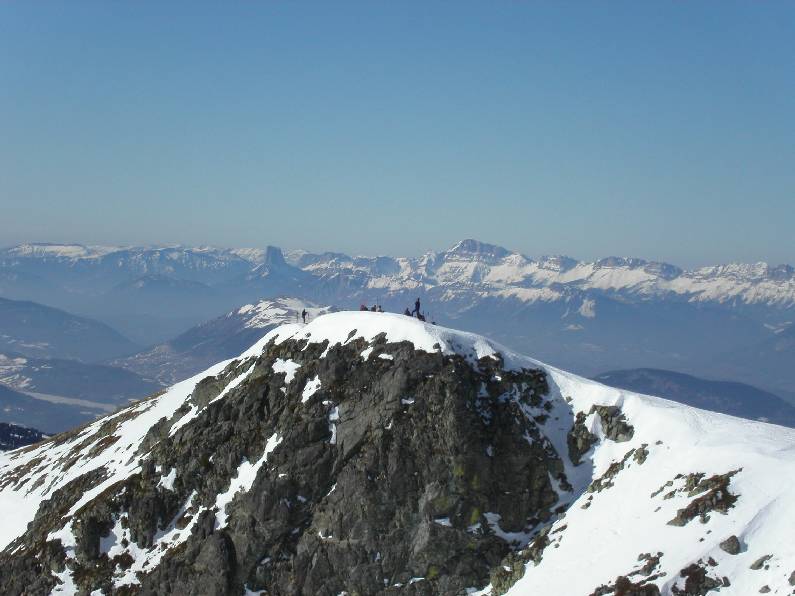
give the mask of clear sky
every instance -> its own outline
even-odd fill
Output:
[[[300,248],[370,254],[418,254],[471,236],[534,255],[560,253],[582,258],[629,254],[689,265],[736,260],[795,261],[795,2],[627,2],[497,1],[338,2],[256,1],[226,2],[34,2],[19,0],[0,3],[0,244],[34,241],[101,243],[173,243]]]

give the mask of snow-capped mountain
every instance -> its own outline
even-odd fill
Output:
[[[774,374],[755,374],[766,364],[751,354],[747,373],[729,364],[727,355],[763,342],[795,320],[795,270],[788,265],[734,264],[686,270],[664,263],[615,256],[589,263],[562,256],[530,258],[512,250],[466,239],[447,250],[414,257],[353,257],[338,253],[311,254],[301,250],[283,254],[279,248],[253,249],[96,247],[28,245],[0,251],[0,294],[38,300],[98,318],[142,344],[160,344],[241,304],[288,294],[319,304],[333,304],[347,308],[376,303],[393,312],[401,312],[419,297],[430,320],[489,335],[517,350],[532,352],[554,364],[589,376],[615,369],[654,367],[754,384],[782,395],[795,383],[795,367],[777,365]]]
[[[102,320],[142,345],[163,341],[192,326],[245,301],[236,295],[233,299],[211,287],[244,275],[258,264],[258,251],[239,251],[250,258],[242,257],[234,250],[199,247],[106,247],[73,245],[27,244],[0,250],[0,295],[10,298],[31,300]]]
[[[3,250],[0,256],[6,267],[25,269],[25,265],[37,264],[55,270],[71,269],[78,273],[103,273],[112,278],[111,272],[118,272],[117,278],[124,280],[132,273],[136,277],[147,275],[171,275],[183,279],[194,279],[205,281],[218,274],[222,277],[229,275],[229,270],[242,272],[250,268],[252,264],[257,262],[258,251],[239,251],[209,247],[158,246],[136,247],[67,245],[51,244],[23,244]]]
[[[196,374],[216,362],[233,357],[263,337],[268,331],[282,324],[300,321],[302,311],[306,310],[308,321],[334,309],[325,307],[295,298],[281,297],[273,300],[262,300],[256,303],[244,305],[222,316],[192,328],[174,339],[128,357],[111,361],[112,365],[130,370],[147,378],[153,378],[164,384],[169,384]]]
[[[448,250],[413,258],[391,257],[352,257],[339,253],[311,254],[301,250],[288,253],[286,262],[279,248],[253,249],[221,249],[209,247],[111,247],[71,245],[26,244],[0,250],[0,268],[28,272],[41,268],[59,272],[90,273],[97,279],[104,273],[108,283],[128,282],[144,276],[169,276],[177,279],[197,281],[209,285],[242,277],[250,281],[278,273],[304,283],[308,278],[297,271],[309,272],[316,277],[329,279],[339,276],[360,280],[361,289],[401,292],[407,288],[428,289],[444,285],[454,292],[470,288],[531,302],[559,296],[563,288],[608,292],[647,299],[678,297],[684,300],[704,303],[760,305],[786,309],[795,307],[795,268],[789,265],[747,264],[736,263],[685,270],[669,264],[634,258],[611,257],[591,262],[583,262],[563,256],[528,257],[501,247],[472,240],[463,240]],[[549,293],[526,291],[532,289],[547,289]]]
[[[788,522],[795,516],[795,431],[713,413],[601,385],[526,358],[477,335],[450,330],[396,314],[341,312],[278,327],[234,360],[224,361],[150,399],[45,444],[0,455],[0,509],[10,513],[0,528],[0,589],[3,593],[180,594],[490,594],[570,596],[610,594],[647,595],[791,593],[795,584],[795,547]]]
[[[533,259],[501,247],[465,239],[447,251],[428,254],[416,259],[380,257],[374,258],[353,258],[335,253],[320,255],[296,253],[289,260],[301,268],[323,277],[342,275],[353,277],[367,276],[367,288],[399,292],[411,287],[426,290],[442,286],[454,294],[471,288],[496,296],[511,297],[525,302],[546,301],[563,298],[566,290],[596,291],[643,299],[676,297],[693,302],[760,304],[785,309],[795,307],[795,269],[787,265],[774,267],[763,263],[749,265],[733,264],[685,271],[673,265],[634,258],[611,257],[593,262],[582,262],[562,256]]]

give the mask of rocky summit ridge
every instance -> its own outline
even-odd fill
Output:
[[[742,420],[608,387],[568,374],[507,350],[482,337],[431,325],[399,314],[339,312],[320,316],[307,325],[280,325],[244,353],[119,412],[35,446],[0,454],[0,506],[5,514],[0,536],[0,594],[482,594],[617,595],[794,593],[795,549],[788,520],[795,519],[795,431]]]

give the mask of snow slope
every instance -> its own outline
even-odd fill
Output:
[[[575,411],[588,411],[592,404],[619,405],[636,430],[633,439],[625,443],[602,440],[592,454],[593,477],[601,477],[613,463],[621,461],[629,451],[645,444],[649,453],[643,466],[632,461],[615,477],[614,486],[599,493],[583,494],[575,501],[564,518],[553,525],[552,532],[564,527],[538,566],[529,565],[527,573],[507,594],[586,594],[598,584],[608,584],[642,566],[641,553],[663,553],[657,572],[666,575],[655,582],[668,595],[675,585],[683,583],[678,571],[697,561],[712,558],[718,565],[709,567],[711,575],[729,578],[731,585],[720,589],[722,594],[752,595],[767,585],[772,593],[789,594],[794,590],[788,579],[795,570],[795,544],[791,537],[791,520],[795,519],[795,430],[700,410],[658,398],[612,389],[551,368],[551,375],[561,395],[570,396]],[[684,485],[684,479],[676,476],[695,473],[722,474],[740,469],[731,481],[730,489],[739,499],[727,515],[712,513],[706,525],[695,519],[682,527],[668,524],[693,498],[680,491],[666,500],[665,494]],[[729,556],[718,544],[733,534],[739,538],[743,552]],[[765,555],[773,555],[765,568],[754,571],[749,567]],[[602,435],[600,423],[591,415],[589,422],[596,435]],[[651,496],[670,480],[674,483],[655,496]],[[594,494],[587,509],[581,508]]]
[[[285,297],[272,300],[262,300],[256,303],[247,304],[227,314],[227,318],[238,318],[244,328],[264,328],[297,321],[300,317],[302,310],[306,310],[309,321],[322,314],[329,312],[329,307],[322,307],[297,298]]]
[[[528,562],[522,578],[507,592],[512,595],[584,595],[640,568],[645,562],[638,557],[644,553],[660,556],[649,577],[633,575],[633,581],[645,580],[659,587],[662,594],[674,594],[686,584],[679,572],[700,560],[709,577],[728,578],[730,585],[721,588],[721,594],[749,595],[767,586],[775,594],[792,594],[790,576],[795,570],[795,543],[792,539],[792,521],[795,517],[795,430],[702,411],[661,399],[611,388],[541,364],[533,359],[511,352],[481,336],[430,325],[402,315],[359,312],[341,312],[320,316],[307,325],[292,322],[274,329],[239,357],[238,374],[218,377],[226,388],[212,401],[219,400],[251,374],[253,361],[269,341],[280,343],[292,338],[314,343],[344,344],[360,337],[370,342],[383,333],[388,342],[410,342],[419,350],[461,355],[475,366],[482,357],[502,358],[506,370],[541,367],[548,372],[553,407],[549,414],[556,421],[543,429],[563,460],[572,490],[560,499],[571,504],[565,514],[554,521],[540,563]],[[89,425],[74,434],[60,436],[37,447],[0,454],[0,510],[5,513],[0,529],[0,548],[8,548],[23,533],[43,501],[53,496],[60,487],[93,470],[105,470],[104,480],[86,492],[61,521],[50,537],[60,539],[72,557],[75,543],[70,516],[110,486],[139,471],[149,456],[143,437],[161,419],[174,420],[170,431],[189,424],[200,413],[197,405],[181,409],[201,379],[221,374],[231,361],[224,361],[158,395]],[[172,524],[157,537],[151,548],[129,547],[134,570],[152,569],[166,552],[188,539],[192,525],[182,529]],[[578,466],[568,458],[565,420],[582,411],[587,429],[598,439]],[[725,513],[707,511],[703,522],[696,516],[682,525],[668,524],[705,493],[719,501],[729,494],[737,498]],[[238,491],[247,491],[269,452],[259,462],[242,461],[233,485],[218,494],[222,526],[225,522],[224,507]],[[618,406],[634,432],[629,440],[612,438],[592,406]],[[697,489],[689,494],[682,489],[690,474],[721,475],[734,472],[718,495]],[[116,525],[105,545],[109,550],[130,542],[121,523]],[[737,555],[726,554],[718,545],[733,534],[742,546]],[[74,593],[68,568],[59,575],[58,593]],[[289,384],[296,367],[285,361],[279,363]],[[512,538],[500,530],[499,519],[486,515],[494,532]],[[173,482],[173,470],[162,470],[164,487]],[[276,449],[281,439],[275,435],[268,440],[269,450]],[[134,573],[126,573],[118,585],[135,582]],[[758,570],[750,569],[754,561],[770,555]]]

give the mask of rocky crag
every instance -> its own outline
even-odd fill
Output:
[[[768,454],[763,440],[742,462],[707,461],[691,444],[689,457],[667,430],[671,414],[705,421],[705,413],[659,400],[626,394],[546,367],[502,349],[477,336],[437,328],[403,316],[374,313],[338,313],[321,317],[307,326],[285,324],[243,354],[118,413],[40,445],[0,455],[0,506],[16,515],[3,527],[0,560],[0,592],[10,594],[403,594],[699,594],[757,584],[785,591],[795,564],[795,553],[758,510],[767,491],[771,513],[792,512],[792,502],[758,479]],[[780,449],[795,449],[791,431],[710,414],[709,420],[731,432],[775,429]],[[738,548],[723,548],[731,527]],[[762,556],[768,557],[755,570],[750,567]]]

